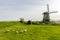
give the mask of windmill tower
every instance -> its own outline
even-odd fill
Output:
[[[45,23],[49,23],[50,22],[50,18],[49,14],[52,13],[57,13],[57,11],[51,12],[49,12],[49,4],[47,4],[47,12],[44,12],[43,15],[43,22]]]

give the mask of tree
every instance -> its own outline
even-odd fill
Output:
[[[30,20],[28,20],[27,24],[32,24],[32,21]]]
[[[24,22],[24,18],[20,18],[20,22],[23,23]]]

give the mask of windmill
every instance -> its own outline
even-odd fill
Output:
[[[52,13],[57,13],[57,11],[51,12],[49,10],[49,4],[47,4],[47,12],[44,12],[43,15],[43,22],[45,23],[49,23],[50,22],[50,18],[49,14]]]

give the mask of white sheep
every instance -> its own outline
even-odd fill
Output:
[[[20,32],[18,31],[14,31],[18,34]]]
[[[26,28],[25,30],[24,28],[24,32],[27,32]]]
[[[6,30],[6,34],[8,32],[10,32],[10,30]]]

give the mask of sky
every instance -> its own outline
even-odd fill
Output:
[[[43,20],[43,14],[46,10],[47,12],[47,4],[49,4],[49,6],[50,10],[49,8],[50,12],[57,11],[59,12],[57,13],[51,13],[50,15],[50,19],[54,21],[60,20],[60,7],[59,3],[60,5],[60,0],[0,0],[0,21],[5,21],[9,20],[7,21],[14,20],[20,20],[20,18],[24,18],[26,20],[34,20],[32,21],[36,20],[34,21],[39,20],[41,20],[39,21]]]

